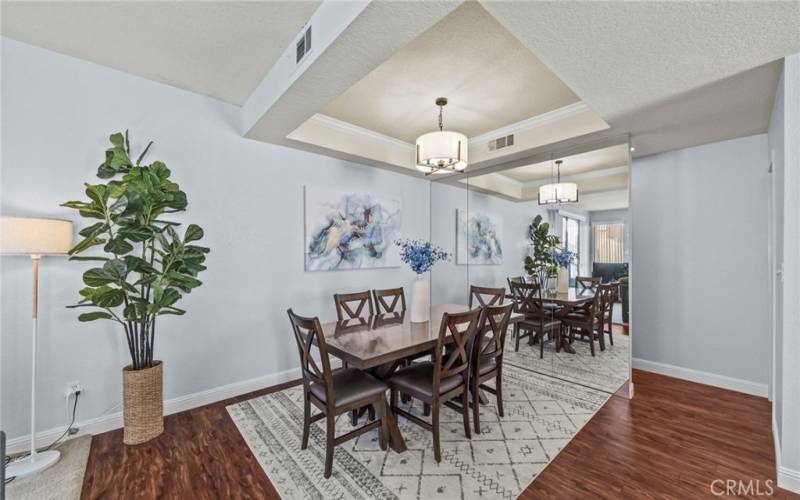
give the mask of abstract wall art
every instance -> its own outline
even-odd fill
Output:
[[[457,264],[492,265],[501,264],[503,259],[502,240],[502,221],[494,216],[480,212],[457,209]]]
[[[394,267],[401,265],[398,249],[394,243],[401,235],[402,202],[398,199],[379,194],[305,186],[305,271],[320,271]]]

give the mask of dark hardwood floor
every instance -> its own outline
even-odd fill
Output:
[[[633,401],[614,395],[519,498],[627,498],[713,498],[710,488],[714,479],[759,481],[764,492],[767,480],[775,481],[774,451],[772,443],[770,403],[763,399],[636,370],[634,376],[636,395]],[[83,488],[83,498],[179,498],[183,499],[278,498],[277,493],[227,414],[226,405],[290,386],[284,385],[166,417],[164,434],[146,444],[130,447],[122,445],[122,430],[94,436]],[[800,498],[775,486],[775,498]]]

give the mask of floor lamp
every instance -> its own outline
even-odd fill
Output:
[[[36,395],[36,370],[38,326],[38,290],[39,266],[42,255],[62,255],[67,253],[71,245],[72,237],[72,223],[64,220],[2,216],[0,220],[0,255],[25,255],[31,258],[33,270],[31,390],[31,420],[30,455],[23,459],[10,463],[6,471],[6,477],[21,477],[41,471],[56,463],[60,457],[58,450],[50,450],[38,453],[36,449],[35,417]]]

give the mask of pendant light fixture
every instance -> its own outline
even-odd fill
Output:
[[[424,134],[416,140],[416,168],[428,175],[435,173],[460,172],[467,168],[467,137],[463,134],[456,132],[443,130],[443,108],[448,102],[446,97],[438,97],[435,102],[439,109],[439,130]]]
[[[560,179],[560,167],[563,162],[562,160],[555,161],[556,171],[556,177],[554,182],[540,186],[538,196],[538,204],[543,205],[567,203],[576,203],[578,200],[578,191],[577,184],[570,182],[562,183]]]

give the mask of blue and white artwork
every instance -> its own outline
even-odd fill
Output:
[[[401,266],[399,251],[394,243],[401,235],[402,200],[378,194],[305,186],[305,267],[307,271],[320,271],[394,267]]]
[[[499,218],[480,212],[457,209],[457,264],[486,265],[501,265],[503,260],[502,239],[502,222]]]

